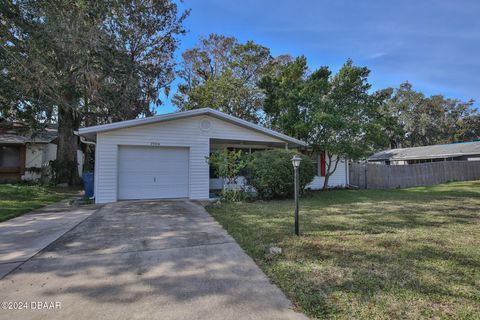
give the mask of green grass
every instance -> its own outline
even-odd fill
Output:
[[[36,209],[72,196],[72,190],[66,189],[58,190],[60,189],[52,189],[40,186],[33,185],[11,184],[0,184],[0,222],[7,220]]]
[[[480,319],[480,181],[471,181],[434,186],[392,190],[336,190],[319,193],[300,199],[300,238],[293,235],[293,205],[291,200],[220,205],[208,207],[209,212],[218,220],[291,300],[296,308],[313,318],[354,319],[409,319],[432,318]],[[281,247],[284,253],[273,257],[266,254],[267,248],[273,245]]]

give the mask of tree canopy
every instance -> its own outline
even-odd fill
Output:
[[[380,92],[369,93],[370,85],[367,80],[370,71],[366,68],[354,66],[351,60],[347,61],[334,76],[327,67],[322,67],[310,73],[307,66],[307,60],[303,57],[299,57],[285,67],[283,71],[276,75],[264,77],[260,85],[266,92],[265,112],[274,128],[308,142],[315,152],[327,151],[327,167],[324,185],[327,187],[329,178],[335,171],[341,158],[356,159],[363,158],[378,146],[385,144],[385,136],[381,133],[388,119],[387,113],[383,109],[384,94]]]
[[[423,93],[415,91],[410,83],[404,82],[399,88],[386,90],[390,96],[386,101],[386,105],[391,116],[395,118],[395,125],[389,128],[389,134],[390,143],[392,148],[404,147],[412,147],[460,141],[468,141],[480,138],[480,116],[473,107],[473,100],[465,102],[457,99],[450,99],[446,98],[441,95],[435,95],[427,98]]]
[[[58,182],[74,183],[77,179],[75,162],[78,140],[74,133],[82,125],[94,125],[152,115],[161,103],[162,90],[168,97],[172,81],[178,76],[181,81],[172,99],[173,104],[182,110],[210,107],[247,120],[262,124],[308,142],[315,152],[327,151],[328,167],[325,185],[338,164],[339,158],[360,159],[381,148],[408,147],[480,139],[480,116],[472,102],[446,98],[441,95],[426,97],[423,93],[415,91],[410,83],[404,83],[398,88],[373,91],[368,80],[369,68],[356,66],[349,59],[334,75],[327,65],[311,71],[304,56],[295,59],[288,55],[272,56],[270,49],[252,41],[241,43],[236,38],[216,34],[200,39],[198,45],[184,52],[178,70],[173,55],[179,44],[179,37],[186,32],[182,24],[190,11],[180,12],[174,0],[108,0],[96,1],[74,0],[21,0],[4,2],[0,9],[0,115],[7,118],[26,121],[32,129],[53,124],[58,125]]]
[[[22,0],[4,3],[0,10],[0,57],[2,64],[0,98],[2,115],[14,119],[28,120],[36,124],[56,123],[58,127],[58,138],[57,159],[59,171],[57,175],[59,182],[75,183],[78,178],[76,171],[76,151],[79,144],[74,132],[82,124],[90,125],[134,118],[140,115],[150,115],[154,106],[160,105],[159,90],[167,90],[175,75],[173,54],[178,45],[178,36],[186,32],[181,25],[189,12],[179,12],[176,4],[172,1],[132,0],[110,0],[98,1],[64,0],[43,1],[37,0]]]
[[[262,113],[264,94],[257,84],[263,76],[272,72],[277,66],[289,61],[289,56],[272,57],[269,49],[250,41],[241,44],[233,37],[212,34],[207,38],[201,39],[197,47],[188,50],[183,53],[179,76],[183,80],[173,98],[173,103],[181,110],[187,110],[208,107],[213,108],[244,119],[256,122],[263,122]]]

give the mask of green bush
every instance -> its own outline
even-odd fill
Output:
[[[276,149],[252,153],[245,169],[245,177],[248,184],[256,189],[258,197],[264,199],[283,198],[292,197],[294,193],[294,170],[290,159],[297,153],[291,151]],[[303,192],[306,185],[312,181],[315,175],[315,168],[310,158],[306,156],[300,155],[302,159],[299,171],[300,192]]]

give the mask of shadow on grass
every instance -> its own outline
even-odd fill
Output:
[[[427,245],[423,245],[421,241],[406,244],[399,242],[385,250],[381,248],[386,243],[378,242],[364,242],[361,247],[357,244],[365,240],[347,241],[313,242],[306,240],[288,248],[284,256],[268,261],[260,258],[261,265],[293,300],[312,316],[328,318],[341,315],[346,318],[355,311],[347,301],[363,304],[363,312],[369,313],[368,305],[377,309],[380,299],[386,299],[382,303],[401,305],[402,311],[395,311],[390,317],[397,318],[402,312],[411,313],[407,318],[446,316],[445,311],[433,310],[435,304],[449,305],[454,313],[461,313],[466,311],[455,311],[456,307],[475,306],[478,302],[478,289],[475,284],[477,280],[475,274],[480,268],[480,261],[466,254],[455,252],[451,248]],[[417,310],[408,310],[408,306],[415,301]],[[387,307],[379,315],[386,317],[389,311]]]
[[[335,190],[317,193],[302,199],[300,215],[301,238],[293,236],[293,213],[291,200],[264,202],[236,205],[225,204],[219,208],[213,207],[209,210],[296,304],[311,316],[321,318],[429,318],[454,316],[467,319],[474,318],[480,314],[478,306],[478,290],[480,263],[479,243],[477,233],[480,222],[480,181],[399,190]],[[282,255],[272,258],[265,256],[265,250],[273,244],[285,249]]]

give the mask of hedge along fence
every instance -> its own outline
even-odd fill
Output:
[[[366,189],[383,189],[404,188],[418,186],[427,186],[455,181],[480,180],[480,161],[447,161],[445,162],[437,162],[407,165],[391,165],[369,164],[357,164],[351,163],[349,169],[349,177],[351,185]]]

